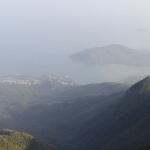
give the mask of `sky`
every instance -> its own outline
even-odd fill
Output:
[[[104,46],[110,44],[119,44],[133,48],[138,49],[150,49],[150,22],[149,18],[150,10],[149,8],[150,4],[149,0],[89,0],[29,0],[0,0],[0,52],[3,53],[28,52],[47,51],[52,53],[56,53],[69,55],[87,48],[99,47]]]

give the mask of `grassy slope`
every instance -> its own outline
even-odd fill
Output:
[[[0,132],[0,149],[3,150],[48,150],[52,149],[49,147],[49,148],[40,142],[35,139],[34,138],[34,137],[28,134],[19,132],[12,130],[5,129]]]

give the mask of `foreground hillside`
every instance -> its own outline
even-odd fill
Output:
[[[86,64],[95,65],[106,65],[115,64],[131,66],[150,66],[150,52],[145,52],[132,49],[121,45],[113,44],[111,45],[106,46],[102,47],[99,47],[88,49],[85,50],[74,54],[69,57],[72,59],[72,60]]]
[[[43,144],[39,141],[37,140],[32,136],[28,134],[15,131],[13,130],[5,129],[1,131],[0,132],[0,150],[51,150],[51,148]]]
[[[89,149],[96,145],[95,149],[99,150],[98,149],[100,148],[104,150],[110,149],[115,150],[115,149],[119,150],[120,149],[124,150],[129,149],[129,150],[138,149],[149,149],[148,143],[149,143],[150,134],[149,130],[150,124],[150,109],[149,105],[150,93],[150,77],[147,77],[134,85],[130,88],[127,91],[125,96],[117,102],[113,112],[110,119],[109,119],[105,122],[105,126],[99,127],[96,132],[92,132],[91,136],[89,137],[91,138],[90,143],[85,144],[81,145],[85,148]]]
[[[71,100],[67,102],[58,103],[51,105],[32,105],[22,112],[15,111],[15,110],[11,111],[12,118],[2,119],[0,121],[0,128],[4,128],[4,127],[22,131],[27,132],[37,137],[47,141],[57,149],[66,150],[80,149],[80,142],[86,138],[90,138],[90,134],[96,129],[99,123],[101,124],[109,118],[113,109],[113,107],[123,95],[122,91],[121,93],[116,94],[112,95],[99,95],[83,96],[74,100]]]

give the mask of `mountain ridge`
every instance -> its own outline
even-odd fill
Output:
[[[126,91],[126,95],[133,94],[133,93],[136,94],[142,94],[142,93],[150,91],[150,76],[148,76],[142,80],[138,82],[132,86]]]

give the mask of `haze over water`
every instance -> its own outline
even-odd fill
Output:
[[[37,52],[36,54],[34,53],[20,53],[8,55],[6,55],[4,61],[0,59],[0,66],[1,70],[0,73],[1,75],[8,74],[24,74],[29,75],[40,76],[45,74],[62,75],[68,76],[73,79],[76,83],[81,84],[95,83],[108,82],[118,81],[131,75],[144,75],[149,74],[150,70],[150,68],[146,67],[145,68],[139,67],[130,67],[119,65],[111,65],[93,66],[89,66],[78,63],[70,60],[66,55],[62,54],[58,54],[46,52]],[[12,57],[16,58],[17,56],[17,59],[11,59]]]
[[[37,0],[28,1],[30,0],[23,1],[17,0],[9,0],[5,1],[1,1],[0,10],[0,18],[1,22],[0,27],[0,74],[15,74],[19,73],[22,74],[37,75],[35,76],[46,74],[67,75],[79,84],[87,83],[119,80],[130,75],[141,74],[150,74],[150,68],[127,67],[123,66],[116,66],[112,65],[108,66],[93,67],[89,66],[84,66],[80,64],[72,62],[68,59],[68,56],[87,48],[99,47],[111,44],[118,44],[137,49],[145,49],[150,50],[150,46],[149,42],[150,36],[149,18],[150,8],[149,10],[150,1],[144,0],[138,0],[134,1],[128,0],[124,1],[116,0],[112,1],[108,0],[96,0],[92,1],[86,0],[78,0],[74,1],[66,0],[57,0],[53,1],[45,0],[41,1]]]

